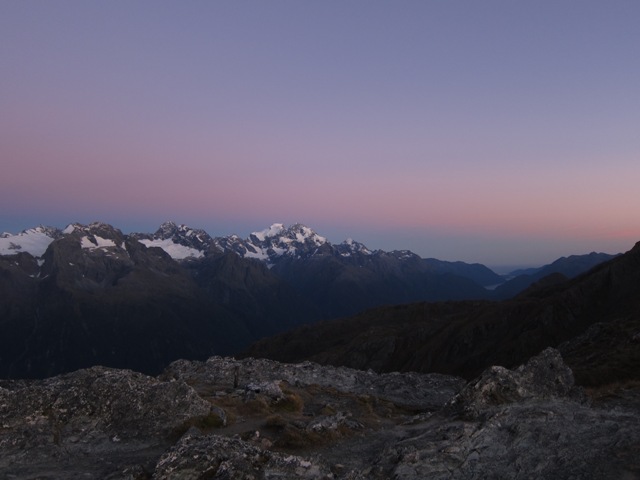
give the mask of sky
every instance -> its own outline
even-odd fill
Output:
[[[336,244],[349,237],[376,249],[410,249],[424,257],[499,265],[542,265],[562,256],[599,251],[614,253],[629,250],[640,238],[640,4],[637,0],[442,1],[274,0],[185,1],[0,0],[0,231],[16,232],[40,224],[62,227],[72,222],[106,221],[125,231],[154,231],[162,221],[171,220],[218,235],[246,235],[275,223],[304,223]]]

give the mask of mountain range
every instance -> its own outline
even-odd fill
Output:
[[[98,222],[89,225],[71,224],[64,229],[37,227],[14,235],[5,233],[0,236],[0,323],[3,333],[0,343],[0,377],[42,377],[99,364],[156,373],[176,358],[202,359],[214,354],[234,354],[258,339],[316,321],[353,315],[372,307],[423,301],[485,300],[496,294],[485,288],[505,280],[483,265],[425,259],[407,250],[388,252],[368,249],[365,245],[350,239],[335,245],[306,226],[275,224],[244,239],[237,236],[212,237],[204,231],[167,221],[154,233],[125,234],[111,225]],[[564,262],[585,269],[591,264],[579,256]],[[592,260],[601,261],[611,256],[596,254]],[[531,281],[539,280],[529,272]]]

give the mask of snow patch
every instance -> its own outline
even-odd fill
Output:
[[[271,225],[268,229],[263,230],[259,232],[253,232],[252,234],[256,236],[260,241],[265,241],[266,238],[274,237],[280,234],[285,228],[282,223],[276,223]]]
[[[148,239],[143,239],[139,241],[147,247],[160,247],[175,260],[181,260],[187,258],[200,258],[204,256],[203,252],[191,247],[189,247],[175,243],[170,239],[158,239],[154,240]]]
[[[248,249],[245,251],[244,256],[245,258],[249,258],[256,259],[264,261],[268,260],[269,258],[268,254],[261,249],[257,247],[255,252],[253,252]]]
[[[348,238],[342,242],[339,247],[341,251],[341,256],[351,256],[351,254],[356,252],[362,254],[366,255],[370,255],[373,253],[365,245],[352,239],[353,238]]]
[[[76,225],[74,224],[70,224],[61,232],[64,234],[70,234],[74,232],[76,228]]]
[[[46,234],[41,227],[24,231],[18,234],[0,238],[0,255],[12,255],[21,252],[27,252],[36,257],[41,257],[45,252],[49,245],[54,239]]]
[[[117,246],[113,240],[103,238],[96,235],[92,237],[95,241],[86,236],[81,238],[81,245],[83,249],[88,249],[107,248]]]

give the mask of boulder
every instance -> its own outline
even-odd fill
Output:
[[[555,398],[572,398],[578,400],[583,397],[579,388],[574,385],[574,380],[572,371],[563,361],[559,352],[553,348],[548,348],[513,371],[500,366],[493,366],[484,371],[478,378],[470,382],[449,402],[448,406],[468,417],[475,417],[486,414],[492,407],[518,402],[533,400],[543,400]]]
[[[94,367],[39,381],[4,381],[0,387],[0,471],[15,478],[72,478],[76,469],[90,478],[105,478],[113,474],[119,475],[125,470],[150,469],[149,461],[165,449],[196,419],[215,414],[210,403],[198,396],[194,390],[183,382],[162,382],[155,378],[127,370]],[[46,474],[51,477],[39,477]]]

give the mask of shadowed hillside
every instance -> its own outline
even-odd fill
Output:
[[[637,348],[640,344],[640,242],[632,250],[572,280],[561,282],[541,282],[512,300],[500,301],[422,303],[373,309],[352,317],[324,322],[259,341],[242,355],[263,357],[290,362],[309,360],[321,363],[382,371],[410,371],[448,373],[471,378],[490,365],[515,366],[546,346],[560,346],[579,383],[594,384],[639,377],[640,357]]]

